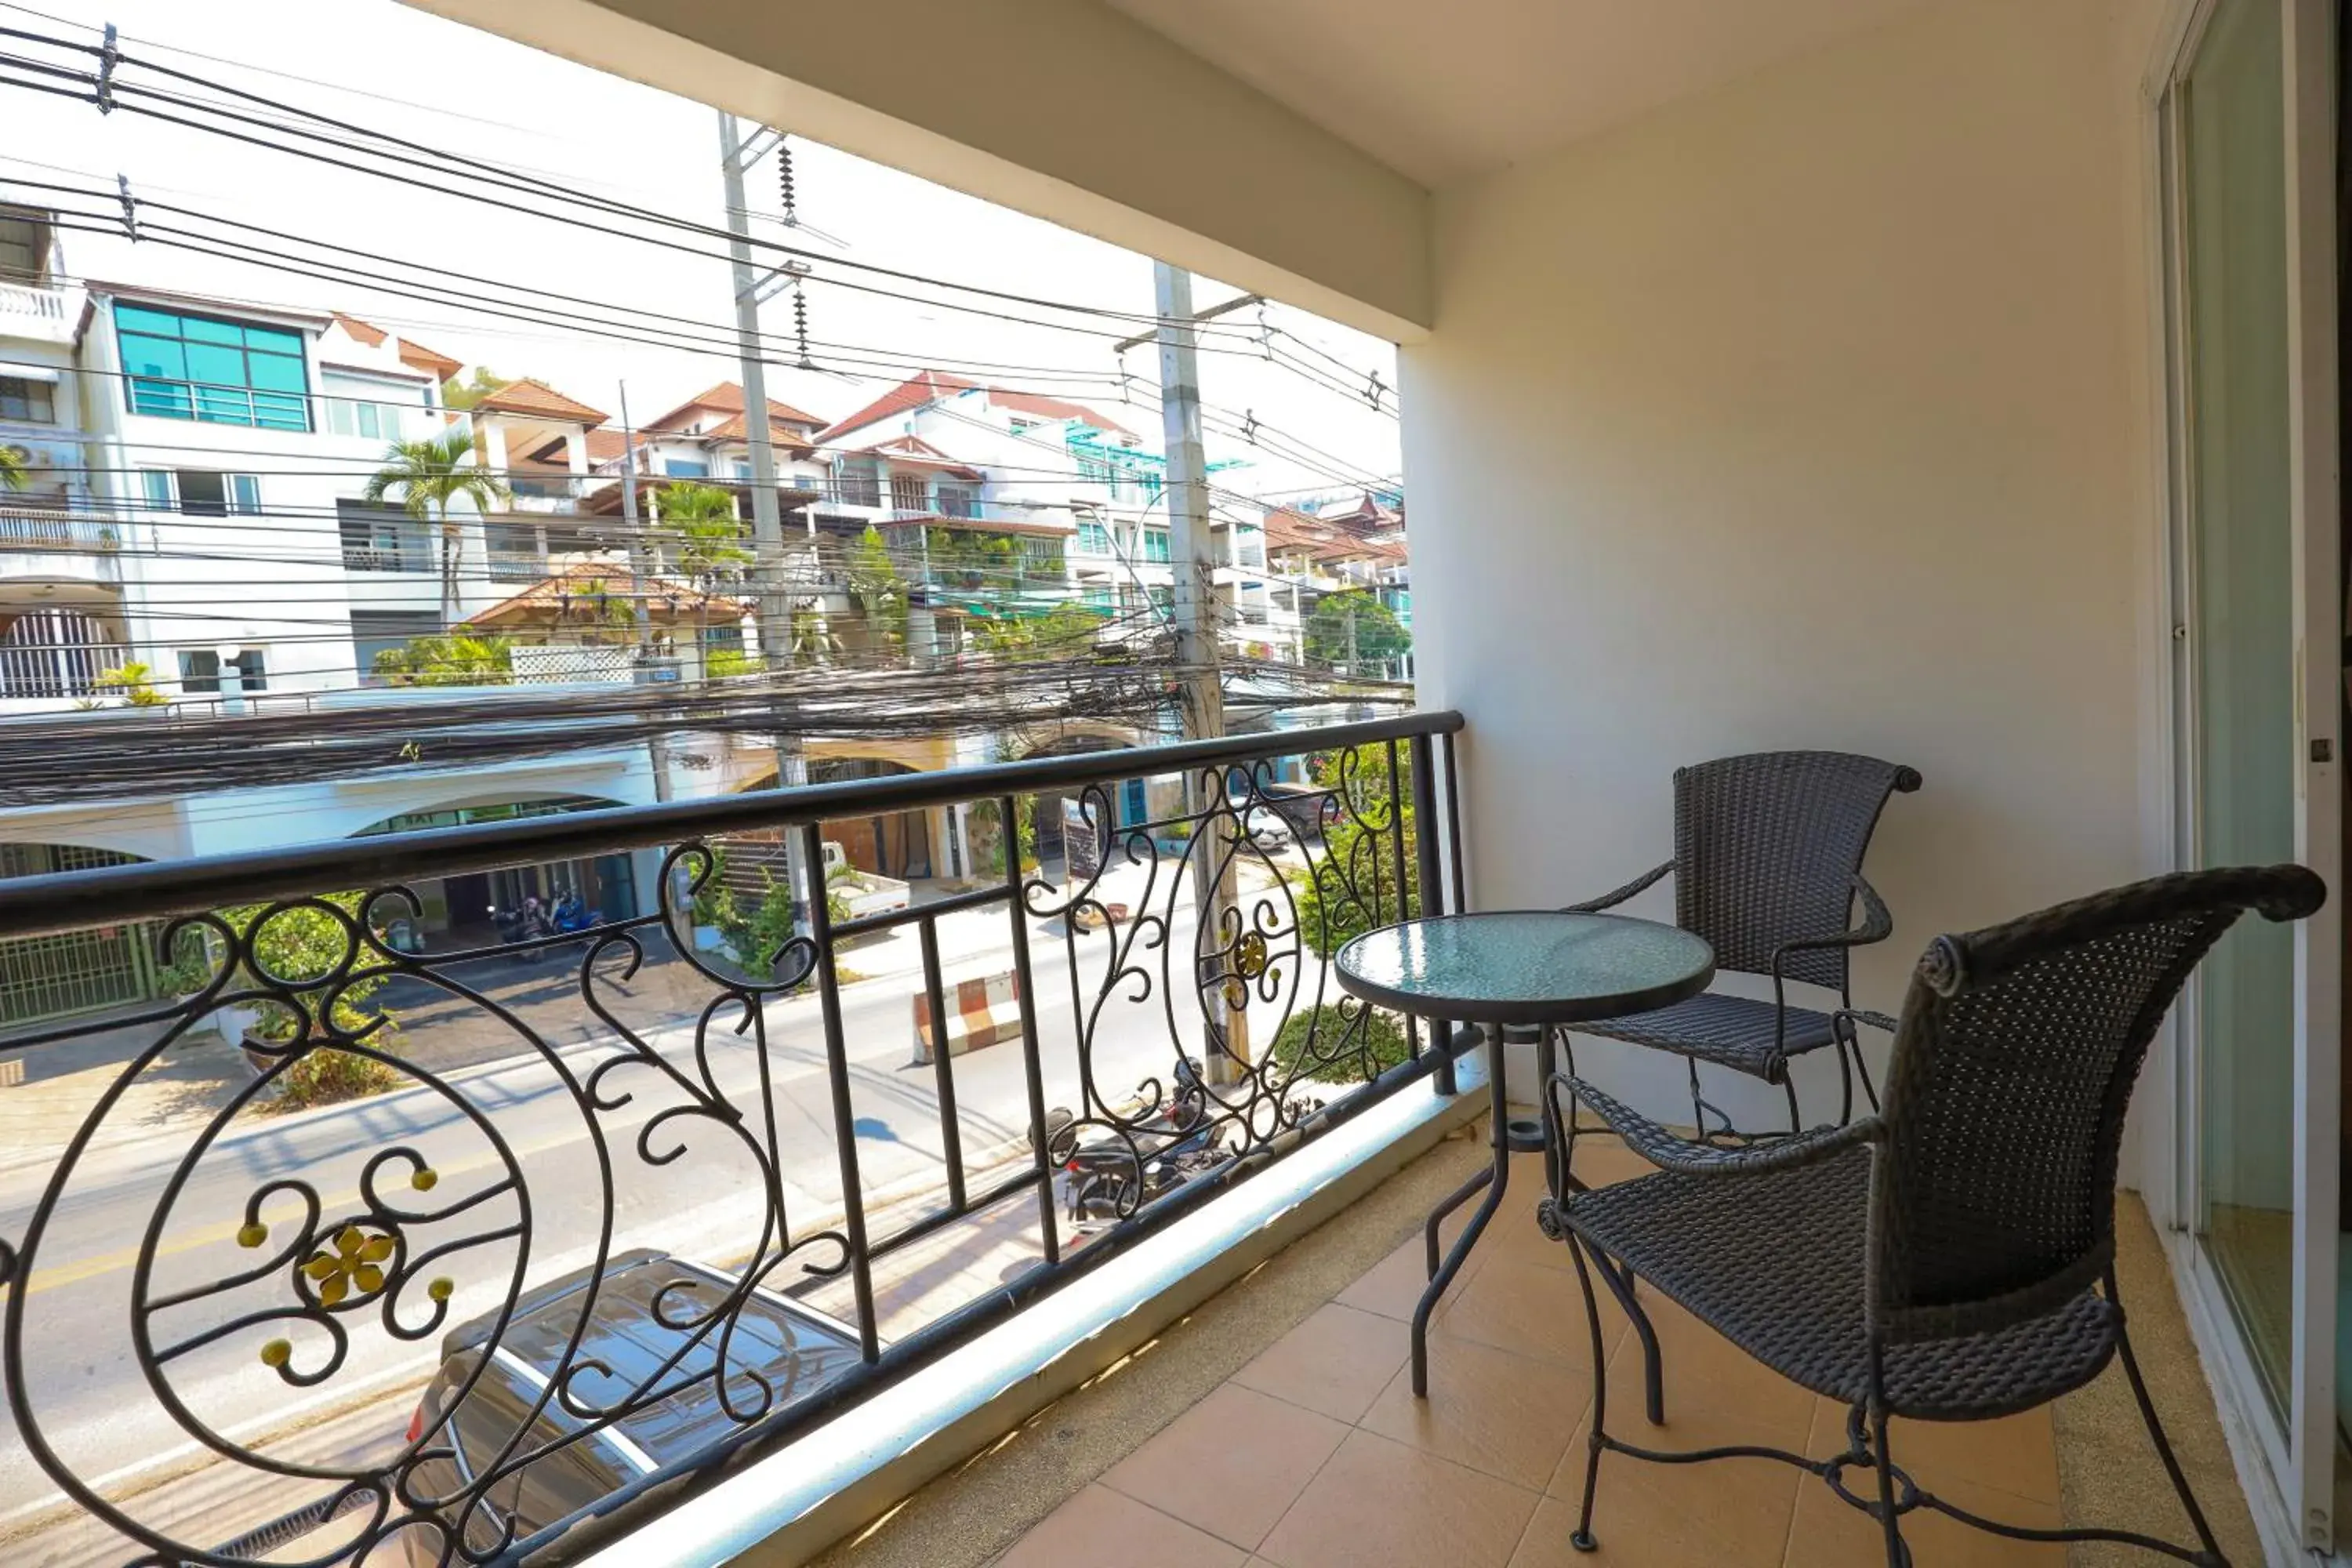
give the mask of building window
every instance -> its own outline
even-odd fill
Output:
[[[1107,556],[1113,553],[1109,533],[1106,527],[1099,522],[1082,521],[1077,524],[1076,545],[1077,552],[1084,555]]]
[[[843,463],[835,468],[835,481],[839,491],[838,500],[842,504],[874,507],[880,506],[880,487],[878,472],[871,464],[856,464]]]
[[[257,514],[261,510],[258,480],[256,476],[223,473],[212,470],[178,470],[166,474],[150,469],[165,481],[161,504],[168,508],[172,503],[172,493],[175,489],[178,508],[184,515],[212,517]],[[157,504],[157,491],[152,480],[148,480],[148,503]]]
[[[384,685],[386,679],[376,673],[376,659],[380,653],[404,649],[414,639],[440,634],[444,625],[436,612],[376,611],[352,611],[351,618],[356,668],[361,684],[370,686]]]
[[[44,224],[28,216],[0,216],[0,279],[38,279],[45,272],[46,252]]]
[[[118,302],[114,311],[131,412],[142,415],[305,432],[311,428],[303,341],[300,333]]]
[[[41,608],[17,613],[0,611],[0,698],[84,697],[98,695],[97,680],[101,672],[122,664],[129,656],[111,626],[76,609]]]
[[[485,522],[484,531],[489,577],[495,582],[534,582],[545,574],[547,563],[537,529],[529,523]]]
[[[971,519],[980,516],[977,491],[970,486],[942,483],[937,489],[937,509],[942,516],[959,519]]]
[[[374,506],[354,500],[338,500],[337,509],[342,559],[347,569],[356,571],[425,572],[432,569],[426,522],[400,509]]]
[[[678,458],[664,458],[663,471],[667,477],[697,479],[709,478],[711,467],[707,460]]]
[[[184,693],[194,695],[217,693],[220,689],[220,662],[217,653],[212,650],[184,650],[178,654],[181,685]]]
[[[248,693],[263,691],[267,689],[267,677],[265,649],[247,648],[226,662],[226,667],[238,673],[240,690]]]
[[[1171,534],[1169,529],[1147,527],[1143,531],[1144,558],[1147,563],[1168,564],[1171,561]]]
[[[919,513],[930,510],[928,482],[921,475],[892,475],[890,481],[891,507],[896,511]]]
[[[139,476],[142,502],[150,510],[171,510],[174,505],[173,477],[169,470],[149,468],[140,470]]]
[[[31,423],[55,424],[54,387],[48,382],[21,377],[0,376],[0,419]]]

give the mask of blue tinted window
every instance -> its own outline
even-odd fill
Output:
[[[118,302],[114,310],[131,410],[143,415],[297,431],[312,428],[302,338],[299,333]]]

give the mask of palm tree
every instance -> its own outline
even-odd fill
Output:
[[[697,658],[708,658],[707,619],[709,595],[725,580],[740,576],[740,568],[755,559],[745,544],[746,527],[736,515],[733,492],[719,487],[691,482],[667,484],[654,494],[656,531],[675,568],[702,592],[697,610]]]
[[[509,494],[507,484],[482,464],[470,430],[458,425],[430,439],[392,442],[386,448],[383,467],[370,478],[362,495],[368,502],[380,504],[396,491],[407,512],[422,521],[436,523],[440,541],[443,620],[447,625],[457,620],[460,525],[450,514],[450,504],[460,498],[471,500],[478,510],[485,511]]]
[[[0,445],[0,489],[21,490],[27,486],[26,459],[20,448]]]

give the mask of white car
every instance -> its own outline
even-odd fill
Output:
[[[1255,843],[1261,848],[1272,850],[1289,847],[1294,841],[1294,835],[1289,823],[1279,811],[1261,800],[1254,800],[1243,795],[1228,795],[1227,805],[1241,819]]]

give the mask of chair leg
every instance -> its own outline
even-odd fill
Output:
[[[1593,1404],[1588,1436],[1587,1468],[1578,1525],[1569,1539],[1573,1549],[1587,1553],[1599,1550],[1591,1528],[1600,1464],[1605,1441],[1606,1356],[1598,1306],[1585,1257],[1584,1244],[1572,1233],[1567,1237],[1579,1279],[1587,1313],[1593,1367]],[[1593,1266],[1606,1268],[1609,1265],[1596,1255]]]
[[[1789,1074],[1782,1079],[1790,1114],[1790,1136],[1801,1136],[1805,1131],[1792,1074]]]
[[[2207,1561],[2217,1568],[2227,1568],[2227,1562],[2204,1514],[2193,1494],[2152,1404],[2123,1322],[2114,1274],[2110,1268],[2104,1282],[2106,1298],[2118,1310],[2117,1342],[2118,1352],[2146,1426],[2179,1498],[2189,1515]]]
[[[1880,1103],[1864,1058],[1857,1029],[1850,1039],[1854,1071],[1859,1075],[1864,1091],[1871,1111],[1874,1114],[1880,1110]]]
[[[1868,1403],[1874,1441],[1880,1517],[1883,1529],[1888,1568],[1909,1568],[1909,1555],[1902,1538],[1895,1505],[1895,1477],[1889,1432],[1889,1417],[1883,1388],[1883,1366],[1880,1347],[1874,1342],[1870,1350]]]

